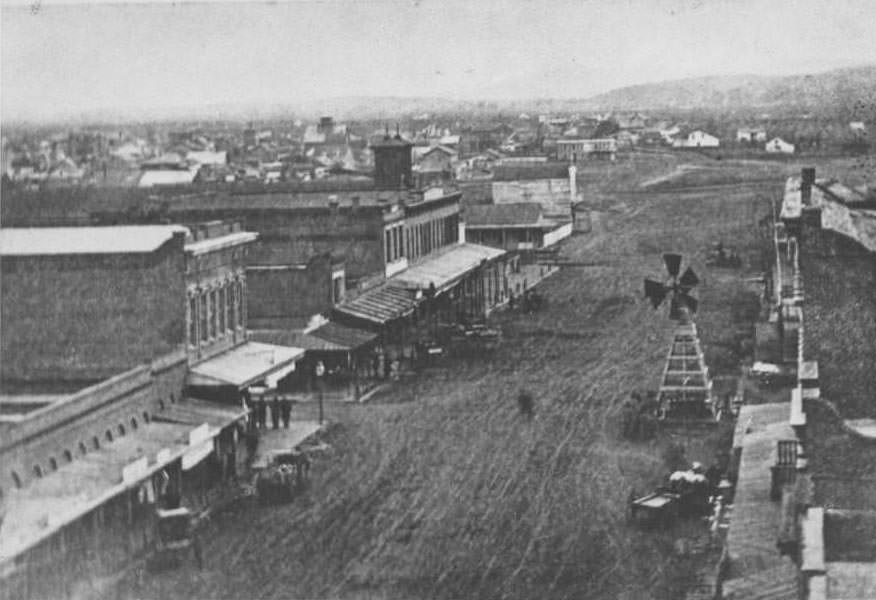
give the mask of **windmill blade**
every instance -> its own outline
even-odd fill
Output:
[[[677,277],[679,273],[682,256],[678,254],[670,253],[664,253],[663,258],[669,275],[673,278]]]
[[[679,281],[680,285],[685,288],[690,289],[697,285],[700,281],[696,274],[694,272],[691,267],[688,267],[682,275]]]
[[[691,314],[695,314],[697,312],[698,304],[698,300],[695,298],[685,293],[680,293],[676,295],[676,297],[679,303],[684,305],[690,312]]]
[[[645,297],[651,301],[653,308],[658,308],[665,298],[667,294],[667,288],[661,283],[646,278],[644,281],[644,287]]]

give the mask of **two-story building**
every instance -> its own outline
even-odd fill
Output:
[[[68,595],[68,587],[79,572],[110,573],[151,543],[153,508],[183,505],[195,508],[208,504],[210,487],[223,476],[234,473],[245,456],[237,451],[247,413],[241,401],[246,385],[270,384],[289,373],[303,350],[247,341],[245,250],[257,237],[236,227],[213,223],[190,232],[181,226],[142,226],[12,229],[0,230],[0,314],[4,329],[0,351],[0,462],[5,470],[0,477],[0,589],[10,589],[11,597]]]

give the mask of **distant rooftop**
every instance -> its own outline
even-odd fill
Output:
[[[8,228],[0,229],[0,256],[28,256],[82,254],[115,254],[148,253],[156,250],[178,233],[188,234],[188,229],[179,225],[143,225],[139,226],[73,227],[23,228]]]

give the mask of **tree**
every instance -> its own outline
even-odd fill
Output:
[[[620,128],[617,122],[613,119],[607,119],[599,122],[595,130],[594,135],[595,138],[601,138],[608,137],[618,132]]]

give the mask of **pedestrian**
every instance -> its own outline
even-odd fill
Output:
[[[272,402],[271,413],[271,417],[272,421],[273,429],[279,429],[280,413],[280,407],[279,396],[275,395]]]
[[[291,413],[291,402],[289,398],[284,396],[281,401],[281,410],[284,427],[288,430],[290,421]]]

